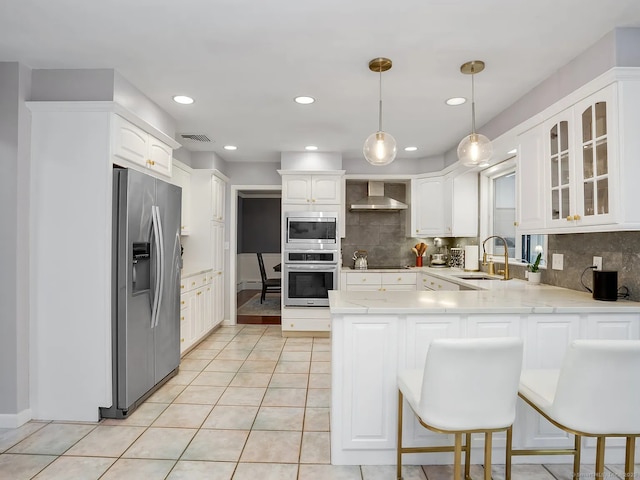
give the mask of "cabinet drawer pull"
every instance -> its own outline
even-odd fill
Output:
[[[182,299],[181,304],[184,305],[185,303],[184,299],[183,301]]]
[[[148,161],[147,159],[147,164],[151,165],[155,165],[155,161],[154,161],[150,159]]]
[[[185,318],[184,316],[181,316],[180,320],[181,319],[182,322]]]

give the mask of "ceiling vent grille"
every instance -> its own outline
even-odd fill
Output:
[[[181,134],[182,138],[185,139],[200,142],[211,142],[211,141],[206,135],[202,134]]]

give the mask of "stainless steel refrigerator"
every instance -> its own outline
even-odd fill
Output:
[[[101,416],[111,418],[125,418],[161,384],[176,373],[180,362],[180,327],[179,312],[181,253],[180,237],[181,207],[181,188],[134,170],[115,168],[113,174],[113,240],[112,311],[113,379],[113,405],[101,409]]]

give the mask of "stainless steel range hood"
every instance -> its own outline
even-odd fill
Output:
[[[392,198],[384,196],[384,182],[380,181],[370,181],[368,184],[368,196],[362,199],[357,201],[350,205],[350,210],[360,211],[377,210],[395,211],[409,208],[406,204]]]

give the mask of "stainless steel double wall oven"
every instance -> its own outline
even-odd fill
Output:
[[[336,288],[338,283],[339,242],[337,213],[333,212],[286,212],[285,217],[285,243],[282,276],[284,299],[284,306],[329,306],[328,291]]]

